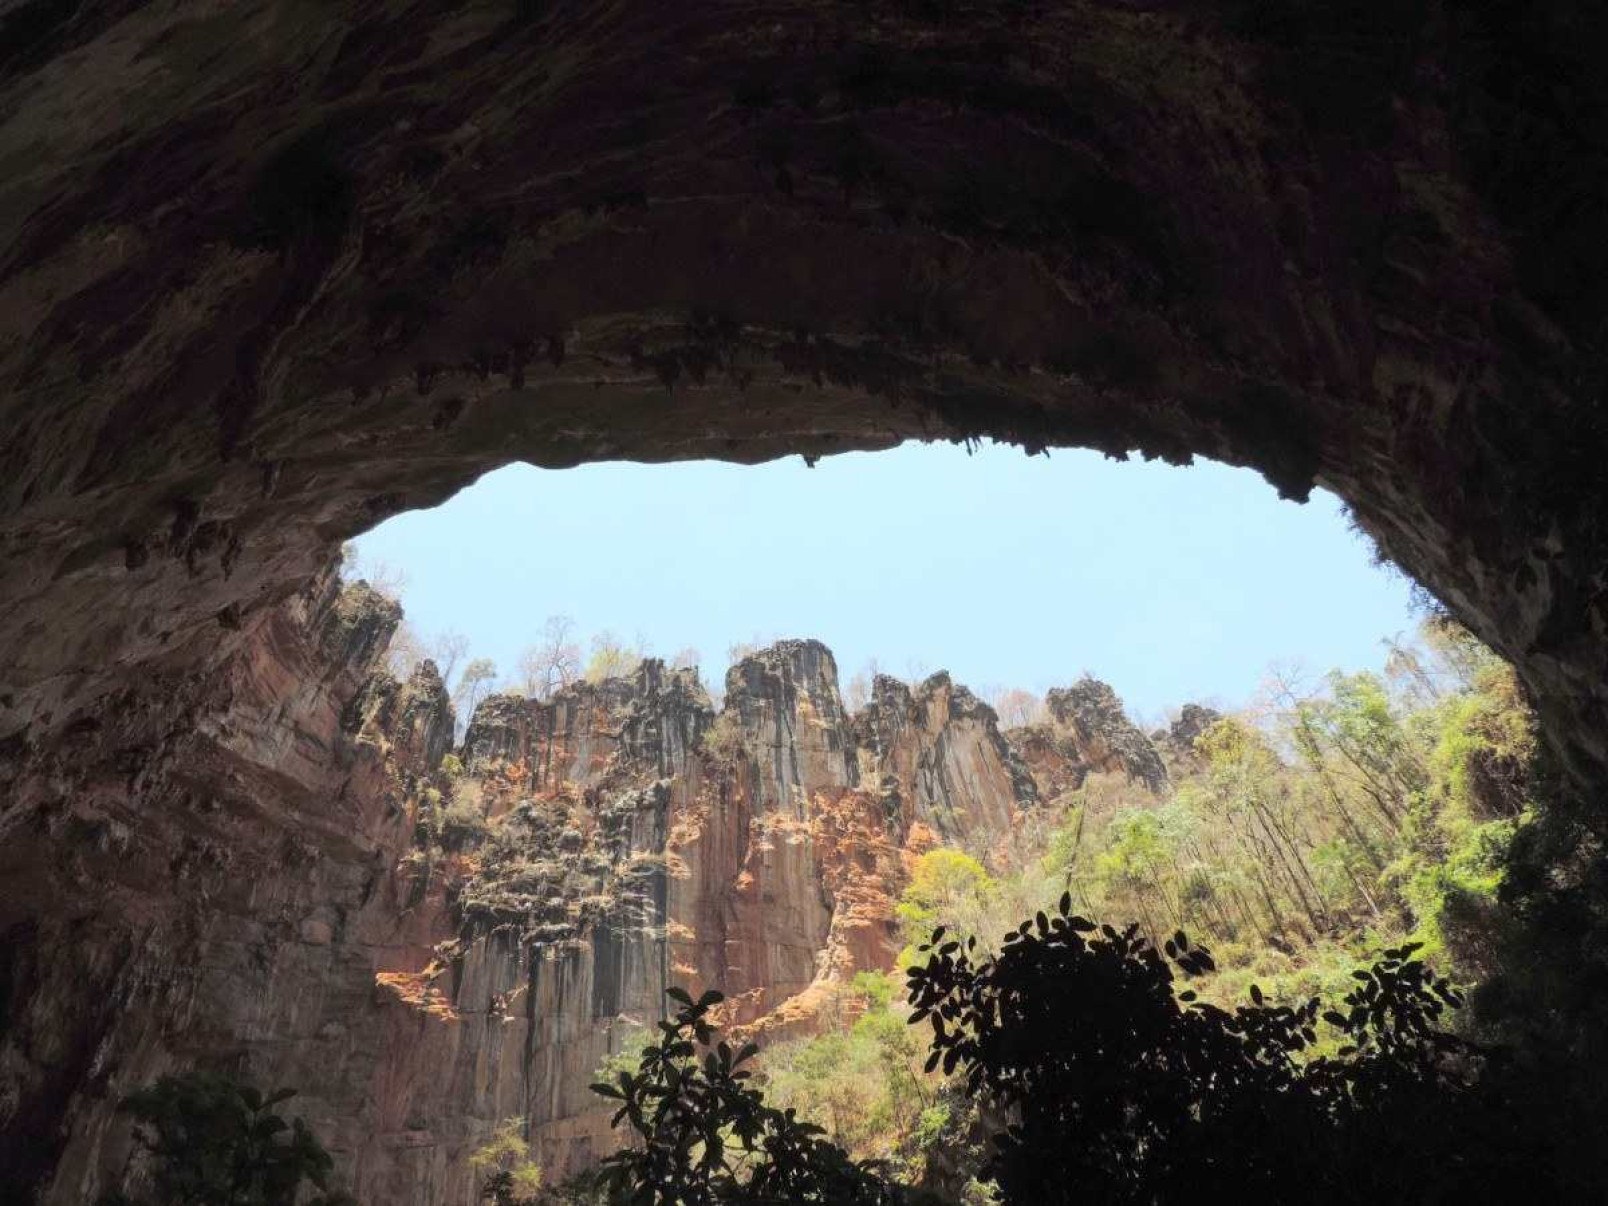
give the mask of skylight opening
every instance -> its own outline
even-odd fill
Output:
[[[615,674],[642,656],[698,667],[717,699],[728,667],[746,651],[786,637],[816,637],[834,651],[851,708],[879,671],[913,682],[944,669],[1012,718],[1026,717],[1046,691],[1088,674],[1113,684],[1141,724],[1160,724],[1185,701],[1240,708],[1254,698],[1272,670],[1285,677],[1374,666],[1418,621],[1413,584],[1377,559],[1337,498],[1319,491],[1307,505],[1285,502],[1255,473],[1204,461],[1185,470],[1156,463],[1116,462],[1080,450],[1029,458],[1011,447],[935,445],[750,466],[705,462],[663,465],[603,464],[554,472],[516,464],[488,474],[444,505],[391,518],[349,545],[346,574],[365,577],[403,603],[407,621],[391,652],[397,670],[431,656],[463,704],[493,690],[543,694],[571,676]]]

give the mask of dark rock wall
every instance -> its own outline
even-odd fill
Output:
[[[369,740],[347,725],[400,614],[396,606],[361,588],[341,593],[332,578],[253,620],[244,646],[205,679],[153,677],[54,742],[11,744],[0,763],[7,808],[0,850],[0,927],[7,935],[0,1006],[0,1184],[8,1201],[92,1202],[121,1175],[130,1145],[113,1107],[123,1093],[165,1071],[197,1064],[238,1068],[263,1081],[301,1086],[300,1109],[337,1150],[350,1154],[379,1121],[366,1102],[384,1046],[369,1016],[378,952],[407,941],[408,917],[391,869],[410,839],[408,767],[424,767],[452,718],[429,673],[388,689],[413,721]]]
[[[525,1118],[535,1155],[555,1176],[589,1164],[612,1145],[607,1113],[587,1089],[601,1060],[661,1013],[664,986],[719,987],[730,997],[721,1021],[737,1033],[762,1038],[807,1032],[836,986],[862,968],[888,966],[900,942],[891,911],[904,876],[902,848],[921,823],[982,847],[1037,797],[985,707],[942,674],[911,690],[885,679],[878,691],[907,702],[908,720],[864,747],[869,720],[844,713],[831,652],[817,642],[785,641],[747,657],[728,674],[724,745],[710,743],[718,718],[695,673],[645,661],[628,678],[574,685],[546,701],[492,695],[469,722],[462,777],[441,767],[455,719],[435,666],[425,662],[404,682],[379,666],[400,611],[362,583],[343,590],[330,577],[261,618],[205,684],[155,681],[89,723],[40,744],[12,743],[0,768],[7,790],[0,983],[0,1184],[10,1199],[66,1203],[92,1199],[128,1173],[129,1131],[114,1109],[120,1095],[170,1069],[218,1065],[301,1090],[295,1105],[327,1142],[361,1201],[457,1206],[476,1192],[467,1158],[507,1118]]]
[[[264,613],[301,589],[340,540],[401,509],[435,502],[514,456],[552,467],[609,458],[765,457],[978,436],[1254,466],[1292,498],[1322,484],[1348,500],[1366,532],[1483,638],[1516,662],[1576,780],[1595,788],[1608,764],[1608,483],[1603,413],[1608,87],[1586,48],[1608,40],[1608,15],[1581,0],[1479,6],[1300,4],[1273,21],[1264,6],[1229,3],[966,5],[881,13],[788,0],[695,0],[669,25],[657,3],[469,7],[403,0],[324,6],[315,18],[289,0],[251,0],[221,17],[206,5],[13,6],[0,69],[0,512],[0,734],[54,732],[164,664],[199,677]]]
[[[1086,677],[1068,689],[1052,689],[1046,696],[1046,705],[1056,724],[1068,737],[1079,761],[1087,767],[1104,771],[1121,771],[1153,792],[1160,792],[1168,783],[1167,770],[1154,744],[1125,714],[1120,699],[1109,685]]]

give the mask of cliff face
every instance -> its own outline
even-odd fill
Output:
[[[296,1106],[327,1142],[361,1201],[459,1206],[476,1191],[466,1158],[507,1118],[526,1118],[534,1156],[554,1175],[586,1165],[611,1146],[606,1112],[587,1089],[600,1062],[659,1017],[665,986],[722,989],[724,1025],[761,1040],[808,1031],[832,987],[862,969],[889,967],[899,944],[891,918],[910,856],[941,838],[985,848],[1038,793],[984,704],[940,674],[913,688],[884,677],[862,715],[846,714],[831,653],[816,641],[785,641],[747,657],[728,672],[725,708],[717,714],[695,673],[646,660],[629,678],[573,685],[546,702],[495,694],[474,712],[456,770],[443,767],[454,720],[439,674],[426,662],[405,682],[376,667],[400,613],[374,592],[324,579],[256,624],[203,691],[184,695],[160,680],[50,746],[6,748],[7,829],[0,869],[10,880],[0,975],[0,1182],[21,1199],[75,1204],[119,1183],[130,1169],[128,1132],[113,1109],[120,1095],[168,1070],[223,1063],[262,1082],[298,1087]]]
[[[985,840],[1036,799],[1034,786],[999,734],[992,711],[940,674],[913,691],[890,679],[878,680],[876,702],[856,719],[844,711],[832,654],[817,641],[784,641],[741,660],[727,674],[725,706],[718,717],[694,673],[646,660],[630,678],[567,688],[548,701],[494,695],[477,708],[464,741],[465,778],[441,780],[439,799],[420,807],[422,848],[409,856],[421,909],[432,913],[438,941],[378,975],[397,1036],[407,1035],[410,1082],[452,1088],[409,1096],[411,1115],[436,1141],[438,1168],[462,1167],[464,1118],[525,1117],[536,1158],[554,1174],[584,1166],[609,1147],[608,1112],[586,1090],[600,1061],[661,1013],[664,987],[718,988],[727,995],[720,1021],[738,1034],[762,1039],[806,1031],[832,986],[864,969],[889,967],[898,948],[892,913],[910,850],[940,834]],[[404,1179],[386,1185],[405,1197]]]
[[[1129,720],[1116,693],[1109,685],[1086,677],[1069,688],[1051,690],[1046,697],[1046,704],[1057,728],[1068,738],[1080,762],[1092,769],[1109,772],[1121,771],[1153,792],[1158,792],[1166,786],[1168,778],[1162,758],[1149,738]]]
[[[128,1152],[127,1131],[113,1119],[117,1097],[164,1071],[202,1064],[246,1067],[258,1080],[302,1086],[301,1109],[336,1148],[349,1152],[374,1123],[369,1090],[385,1051],[378,1030],[367,1024],[377,953],[407,940],[409,918],[393,891],[394,854],[409,842],[411,779],[434,758],[452,721],[432,667],[399,684],[372,670],[400,616],[397,608],[363,587],[342,591],[327,577],[254,622],[239,650],[204,680],[156,676],[106,702],[94,718],[47,744],[9,743],[0,756],[4,838],[0,843],[0,933],[0,1180],[9,1201],[90,1202],[121,1175]],[[364,697],[396,723],[364,738],[355,732]]]
[[[806,1031],[831,987],[863,969],[890,967],[898,946],[892,918],[909,851],[940,834],[983,841],[1036,799],[1034,786],[999,734],[992,711],[940,674],[913,691],[890,679],[879,679],[877,701],[858,719],[845,713],[832,654],[817,641],[784,641],[741,660],[727,675],[724,710],[717,716],[694,674],[647,660],[630,679],[576,685],[546,702],[494,695],[478,707],[464,742],[467,779],[444,785],[436,845],[420,873],[422,898],[436,890],[440,943],[427,964],[380,973],[397,1004],[416,1012],[427,1027],[496,1028],[472,1047],[523,1051],[523,1060],[500,1063],[519,1083],[489,1091],[501,1115],[526,1117],[537,1157],[554,1172],[583,1166],[608,1146],[607,1114],[585,1090],[595,1068],[631,1031],[659,1018],[664,987],[718,988],[728,996],[720,1020],[740,1034],[764,1038]],[[488,831],[462,839],[449,820],[468,806],[492,820]],[[425,1106],[445,1118],[462,1116],[468,1105],[447,1096]]]
[[[1067,689],[1053,689],[1045,696],[1050,722],[1014,729],[1007,734],[1009,743],[1029,772],[1041,795],[1050,802],[1083,786],[1089,774],[1118,774],[1158,795],[1168,787],[1170,777],[1160,748],[1128,718],[1114,690],[1108,684],[1086,677]],[[1188,704],[1179,722],[1174,725],[1166,746],[1168,753],[1182,752],[1197,733],[1189,726],[1198,722],[1200,732],[1210,724],[1203,717],[1217,718],[1211,711]]]
[[[912,689],[894,678],[876,676],[869,705],[856,720],[861,747],[871,756],[871,767],[897,799],[904,824],[924,823],[946,841],[960,841],[980,834],[1004,832],[1011,824],[1013,809],[1037,802],[1037,787],[1019,756],[1001,734],[994,711],[940,671]]]

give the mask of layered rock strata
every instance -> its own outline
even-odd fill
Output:
[[[892,912],[912,856],[943,841],[985,853],[1044,793],[985,705],[942,673],[912,687],[883,676],[861,714],[845,711],[831,653],[817,641],[780,641],[731,667],[718,713],[695,672],[646,660],[627,678],[574,685],[545,700],[495,694],[478,706],[451,761],[454,715],[433,664],[400,679],[379,666],[399,609],[371,590],[326,578],[259,620],[200,692],[158,680],[118,701],[112,725],[82,724],[51,744],[7,746],[3,768],[9,806],[1,869],[21,891],[6,894],[0,1056],[0,1175],[18,1201],[81,1202],[138,1174],[116,1099],[167,1070],[217,1065],[302,1091],[296,1105],[325,1140],[361,1201],[457,1206],[476,1192],[468,1158],[507,1118],[523,1118],[534,1156],[555,1176],[591,1163],[612,1144],[606,1113],[587,1089],[599,1064],[660,1017],[666,986],[723,991],[722,1024],[761,1042],[808,1032],[857,970],[889,967],[901,942]]]
[[[1108,684],[1086,677],[1069,688],[1051,690],[1046,698],[1050,722],[1016,728],[1006,736],[1046,801],[1057,801],[1082,787],[1090,774],[1118,775],[1158,795],[1166,790],[1170,782],[1166,764],[1155,740],[1147,736],[1127,717],[1120,700]]]
[[[296,1085],[308,1121],[342,1155],[405,1144],[404,1130],[386,1125],[378,1070],[390,1055],[374,1014],[374,969],[416,938],[394,871],[397,856],[412,840],[410,800],[440,751],[452,721],[438,677],[428,663],[404,683],[373,672],[401,612],[361,586],[344,591],[327,575],[314,588],[255,618],[243,643],[205,678],[152,675],[47,743],[10,742],[0,754],[4,809],[0,867],[0,1184],[6,1201],[92,1202],[129,1170],[129,1136],[113,1110],[120,1095],[164,1072],[201,1065],[246,1071],[261,1082]]]
[[[940,835],[983,842],[1036,802],[1035,786],[999,733],[992,711],[940,674],[915,689],[880,678],[874,705],[852,719],[841,701],[833,655],[817,641],[784,641],[746,657],[727,673],[724,708],[717,715],[695,673],[645,660],[630,678],[578,684],[544,701],[498,694],[480,704],[464,743],[465,778],[441,780],[439,798],[421,811],[424,842],[413,861],[421,901],[438,892],[443,936],[427,964],[379,973],[395,1004],[420,1016],[425,1026],[487,1031],[471,1046],[505,1052],[494,1064],[514,1084],[487,1087],[499,1115],[524,1117],[537,1158],[554,1173],[583,1167],[608,1147],[607,1112],[585,1089],[600,1062],[661,1016],[665,987],[718,988],[727,996],[719,1020],[735,1034],[767,1040],[810,1031],[834,990],[859,970],[889,967],[899,944],[892,911],[911,852]],[[420,1110],[461,1111],[464,1103],[450,1096]],[[466,807],[488,822],[482,832],[460,815]]]

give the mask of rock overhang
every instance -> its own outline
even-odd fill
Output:
[[[1583,201],[1547,221],[1492,154],[1508,129],[1560,129],[1552,100],[1519,112],[1496,77],[1562,73],[1582,132],[1605,111],[1570,49],[1583,16],[1505,30],[1503,11],[1442,29],[1409,12],[1363,20],[1344,62],[1328,58],[1324,5],[1265,28],[1239,6],[1025,5],[829,19],[819,5],[693,6],[668,30],[652,5],[332,10],[311,23],[291,5],[264,1],[223,25],[185,7],[67,15],[26,28],[1,77],[0,155],[27,166],[0,187],[4,449],[0,653],[5,733],[44,738],[148,666],[206,668],[319,570],[337,542],[400,510],[434,503],[496,464],[821,455],[918,439],[981,439],[1253,466],[1292,498],[1320,484],[1341,495],[1380,548],[1518,666],[1578,781],[1608,768],[1608,624],[1598,291],[1581,225],[1593,185],[1566,145],[1540,137],[1522,148],[1532,185]],[[1489,34],[1511,34],[1511,63],[1480,57]]]

